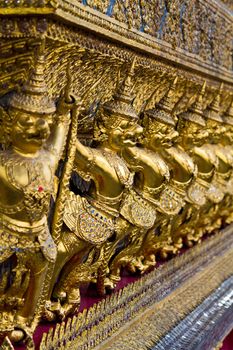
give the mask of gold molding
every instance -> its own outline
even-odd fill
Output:
[[[63,0],[48,2],[50,6],[33,9],[25,7],[4,8],[0,8],[0,15],[5,16],[15,15],[20,16],[29,15],[43,15],[47,17],[48,23],[51,16],[60,22],[65,22],[74,25],[78,28],[88,29],[88,31],[94,33],[98,36],[102,36],[108,39],[112,40],[138,51],[149,54],[153,57],[159,59],[169,64],[175,64],[186,70],[191,70],[195,74],[199,74],[232,84],[233,80],[231,71],[223,67],[180,48],[174,47],[166,41],[158,39],[148,34],[139,31],[133,28],[129,28],[127,24],[121,22],[89,7],[81,4],[77,1]],[[215,4],[214,6],[218,11],[218,15],[223,16],[226,21],[232,26],[233,21],[230,12],[218,3],[209,1],[206,2],[209,6]],[[9,32],[6,37],[12,37]],[[59,40],[59,36],[55,39]]]

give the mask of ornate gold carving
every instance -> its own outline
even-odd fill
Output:
[[[0,257],[1,276],[0,287],[0,313],[3,319],[0,331],[7,336],[5,344],[23,339],[32,348],[32,334],[41,317],[49,320],[62,319],[78,310],[80,302],[80,285],[92,282],[99,294],[104,294],[108,288],[113,289],[121,278],[121,272],[124,267],[131,273],[143,273],[163,260],[178,254],[182,247],[200,243],[203,236],[218,230],[233,221],[232,201],[233,163],[232,141],[233,137],[231,50],[232,18],[224,6],[207,1],[197,0],[184,3],[180,1],[115,1],[83,1],[58,0],[54,1],[36,1],[6,2],[0,5],[0,32],[3,37],[0,48],[0,124],[0,179],[1,183],[0,216],[0,234],[1,238]],[[60,328],[60,337],[71,332],[70,323],[65,327],[63,322]],[[129,305],[136,310],[140,302],[138,292],[136,304],[129,298]],[[121,322],[125,311],[117,309],[116,321]],[[173,66],[156,59],[158,55],[162,58],[174,62]],[[93,36],[98,30],[105,38]],[[46,344],[55,344],[49,335]],[[35,52],[36,59],[31,73]],[[88,325],[83,333],[88,332]]]
[[[119,0],[112,4],[109,0],[108,4],[92,2],[88,1],[87,5],[103,13],[108,13],[117,20],[128,24],[129,28],[133,28],[148,33],[154,37],[162,39],[170,44],[174,47],[179,47],[198,55],[205,59],[213,61],[218,64],[220,64],[229,69],[231,65],[229,57],[221,54],[223,52],[227,52],[231,46],[231,32],[232,24],[229,17],[224,17],[220,13],[216,16],[213,4],[208,1],[205,2],[200,0],[190,1],[186,4],[179,0],[173,1],[138,1],[140,2]],[[214,35],[210,36],[208,33],[211,27],[214,28]],[[224,12],[224,8],[220,9]]]

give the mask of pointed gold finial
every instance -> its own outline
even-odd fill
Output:
[[[130,65],[126,76],[123,81],[117,88],[116,95],[115,93],[115,98],[118,98],[127,101],[131,102],[133,98],[131,95],[132,85],[132,79],[134,75],[135,68],[136,62],[136,57],[134,57]]]
[[[191,122],[204,126],[206,125],[206,123],[203,117],[203,96],[205,95],[206,87],[206,82],[205,80],[201,87],[197,96],[196,100],[193,104],[193,105],[189,107],[187,111],[182,113],[178,116],[178,118],[182,118]]]
[[[229,106],[223,115],[223,119],[226,124],[233,125],[233,94],[231,97],[231,102]]]
[[[177,75],[172,82],[168,90],[164,96],[160,101],[158,104],[160,106],[163,108],[164,108],[171,112],[173,108],[173,104],[174,96],[175,95],[174,91],[176,91],[176,90],[178,79]]]
[[[55,102],[48,96],[48,89],[46,84],[45,75],[45,58],[44,54],[45,46],[45,42],[43,39],[38,55],[35,60],[35,67],[28,81],[24,86],[21,91],[13,94],[9,102],[9,106],[16,109],[27,112],[31,113],[48,114],[54,113],[56,110]]]
[[[136,57],[135,55],[131,63],[128,75],[129,76],[133,77],[135,72],[136,61]]]
[[[201,89],[200,94],[202,96],[204,96],[206,89],[206,81],[204,81],[204,82]]]
[[[206,90],[206,82],[205,80],[197,96],[196,100],[192,106],[191,106],[190,110],[191,110],[202,116],[203,114],[203,98],[205,94]]]
[[[112,114],[116,114],[131,119],[138,120],[138,116],[135,110],[132,105],[133,100],[134,96],[132,96],[132,92],[131,94],[133,84],[132,83],[132,77],[134,76],[134,72],[136,63],[136,58],[134,58],[131,63],[126,76],[122,82],[117,88],[116,92],[113,96],[113,99],[103,104],[103,109],[108,112]]]
[[[173,80],[168,90],[158,104],[156,104],[155,108],[145,111],[145,114],[160,122],[174,126],[175,126],[175,119],[172,114],[172,112],[174,104],[174,97],[177,85],[178,79],[177,75]]]
[[[223,86],[222,82],[213,100],[209,106],[208,106],[204,112],[204,115],[206,119],[210,119],[218,122],[223,123],[223,119],[220,114],[220,105],[221,95],[223,87]]]

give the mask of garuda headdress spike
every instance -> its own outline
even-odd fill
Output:
[[[182,118],[191,122],[193,122],[202,126],[204,126],[207,124],[206,123],[203,117],[203,97],[205,93],[206,85],[206,81],[205,81],[202,86],[200,90],[195,101],[191,107],[189,107],[187,111],[180,114],[178,118]]]
[[[226,111],[223,115],[223,119],[226,124],[233,125],[233,95],[231,101],[230,105]]]
[[[152,109],[145,111],[145,114],[154,119],[160,122],[174,126],[175,126],[176,122],[174,117],[172,117],[172,112],[174,104],[173,100],[177,84],[178,78],[179,77],[175,77],[175,78],[172,82],[168,90],[164,96],[156,106]]]
[[[9,106],[16,109],[27,112],[31,113],[46,114],[50,114],[55,112],[56,108],[55,103],[48,95],[48,90],[45,79],[45,58],[44,54],[45,44],[44,39],[40,48],[39,53],[35,61],[35,67],[27,83],[25,84],[20,92],[15,92],[12,96],[9,102]]]
[[[221,84],[219,89],[215,97],[211,103],[206,109],[204,112],[204,117],[207,119],[209,119],[222,123],[224,122],[223,119],[220,114],[220,105],[221,93],[223,88],[223,84]]]
[[[127,74],[125,78],[122,83],[118,86],[116,92],[113,96],[112,100],[104,103],[102,107],[103,107],[103,109],[112,114],[116,114],[130,119],[138,120],[138,115],[132,105],[134,98],[134,96],[132,96],[132,78],[134,75],[134,70],[135,66],[136,58],[134,58],[131,64]]]

